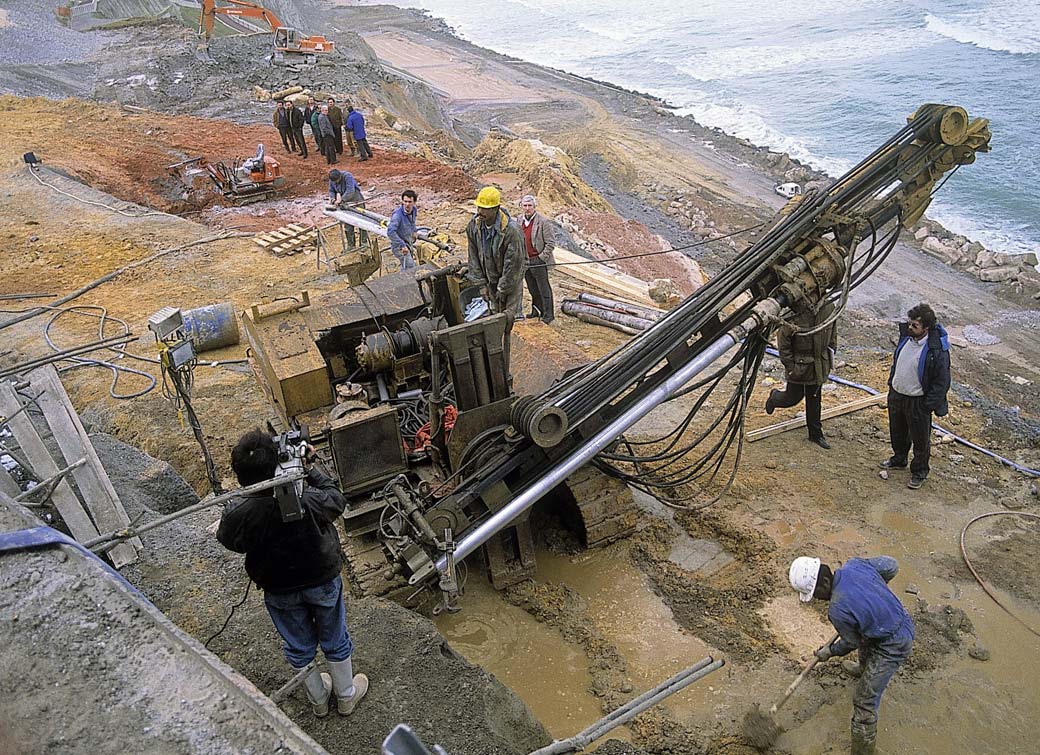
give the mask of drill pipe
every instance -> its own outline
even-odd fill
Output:
[[[680,367],[671,375],[536,481],[533,485],[514,498],[509,503],[467,534],[458,542],[455,554],[456,561],[463,559],[490,539],[580,467],[584,465],[647,414],[681,388],[691,379],[713,363],[748,334],[761,327],[772,317],[778,316],[782,308],[780,303],[774,299],[766,299],[754,308],[752,315],[739,325],[707,346],[702,352]],[[443,574],[447,566],[447,557],[441,556],[436,563],[437,570]]]
[[[693,666],[679,673],[657,686],[613,711],[578,734],[568,739],[555,741],[549,745],[532,752],[528,755],[560,755],[564,753],[583,750],[587,745],[603,736],[609,731],[627,722],[637,715],[720,668],[725,665],[725,660],[715,660],[710,655]]]

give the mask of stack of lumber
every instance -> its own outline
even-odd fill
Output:
[[[269,232],[258,234],[253,238],[254,243],[280,257],[295,254],[302,251],[308,252],[316,248],[318,230],[316,226],[306,226],[298,224],[290,224]]]
[[[648,292],[648,283],[638,278],[620,272],[601,263],[593,262],[570,251],[556,246],[553,253],[557,266],[553,269],[557,272],[562,273],[586,285],[608,294],[618,299],[645,306],[656,307]]]

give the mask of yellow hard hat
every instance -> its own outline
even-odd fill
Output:
[[[501,198],[499,190],[492,186],[487,186],[480,190],[476,198],[475,203],[478,208],[492,208],[499,207],[501,203]]]

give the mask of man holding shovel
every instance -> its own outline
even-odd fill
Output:
[[[853,558],[835,571],[817,558],[799,557],[792,562],[789,572],[790,583],[804,603],[815,598],[829,602],[828,617],[838,633],[837,638],[814,652],[820,662],[836,656],[845,656],[855,649],[859,649],[860,675],[853,696],[853,714],[851,724],[851,755],[874,755],[880,698],[895,672],[910,656],[914,638],[914,623],[898,598],[887,586],[898,570],[898,563],[892,557],[882,556],[868,559]]]

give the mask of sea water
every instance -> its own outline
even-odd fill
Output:
[[[999,252],[1040,252],[1040,0],[765,0],[676,2],[672,0],[404,0],[400,5],[423,8],[446,20],[462,37],[495,51],[659,96],[700,123],[789,154],[837,177],[897,130],[916,107],[928,101],[955,104],[991,121],[993,151],[946,182],[927,215]]]

